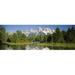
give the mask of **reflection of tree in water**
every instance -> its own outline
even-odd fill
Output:
[[[41,50],[45,48],[47,46],[42,46],[34,44],[31,44],[26,46],[26,50]]]
[[[0,49],[2,49],[2,41],[0,39]]]
[[[50,49],[55,50],[62,50],[67,49],[69,48],[58,46],[59,47],[55,46],[51,47],[52,46],[48,46],[49,49],[52,50]]]
[[[14,50],[25,50],[26,49],[26,45],[13,45],[8,47],[12,48]]]
[[[3,44],[1,40],[0,41],[0,50],[4,50],[6,47],[7,46]]]

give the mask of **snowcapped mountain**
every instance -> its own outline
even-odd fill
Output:
[[[40,28],[34,30],[34,29],[29,30],[31,31],[22,31],[22,34],[23,32],[26,36],[37,35],[43,35],[52,34],[56,31],[49,28],[44,28],[38,27]]]
[[[41,32],[45,33],[45,35],[49,34],[47,33],[52,34],[54,31],[49,28],[45,28],[41,30],[43,31]]]

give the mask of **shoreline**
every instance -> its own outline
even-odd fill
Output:
[[[20,45],[20,46],[24,45],[28,45],[41,46],[47,46],[56,47],[69,48],[75,48],[75,44],[73,43],[12,43],[6,42],[3,44],[7,45],[11,45],[12,47],[12,45],[16,46]]]

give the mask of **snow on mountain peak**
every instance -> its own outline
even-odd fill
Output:
[[[49,34],[53,34],[55,31],[55,30],[48,28],[44,28],[38,27],[40,28],[33,30],[35,29],[32,29],[28,31],[23,31],[23,33],[27,36],[32,33],[38,35],[40,32],[45,34],[46,36],[49,32]]]

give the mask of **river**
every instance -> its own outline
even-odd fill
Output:
[[[73,48],[66,48],[62,47],[58,46],[60,47],[47,46],[41,46],[30,44],[31,45],[26,44],[28,45],[6,45],[2,44],[4,45],[0,45],[0,50],[67,50],[67,49],[71,50]]]

